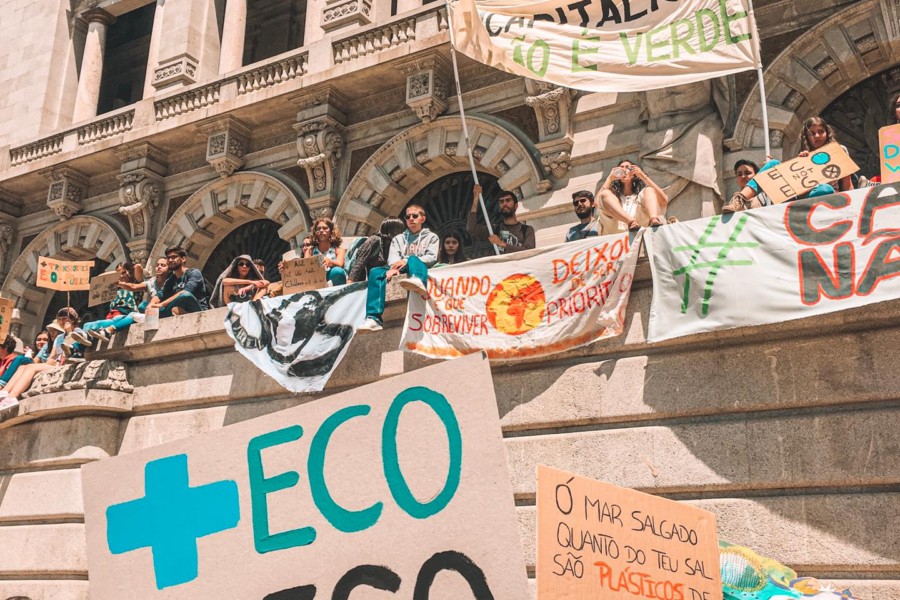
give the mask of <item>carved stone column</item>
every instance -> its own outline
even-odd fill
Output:
[[[557,179],[563,178],[571,167],[571,152],[574,141],[572,131],[572,108],[575,92],[569,88],[559,87],[549,83],[526,79],[526,89],[529,95],[524,102],[535,111],[539,129],[539,142],[535,145],[541,153],[541,161],[545,171]]]
[[[407,76],[406,95],[406,103],[424,123],[429,123],[446,111],[448,107],[447,97],[449,89],[449,75],[450,69],[448,61],[440,54],[434,52],[400,64],[397,67]]]
[[[61,220],[67,220],[83,209],[83,201],[87,195],[88,179],[85,175],[74,169],[65,166],[50,169],[40,172],[50,183],[48,192],[47,205]]]
[[[206,161],[212,165],[221,177],[225,178],[245,165],[245,154],[250,137],[249,128],[236,118],[225,116],[198,124],[198,130],[207,137]]]
[[[146,264],[152,246],[153,218],[162,198],[166,169],[166,156],[160,149],[148,143],[144,143],[125,147],[117,151],[117,156],[123,162],[118,178],[120,185],[119,193],[120,203],[119,212],[128,219],[130,230],[130,239],[127,243],[132,261]]]
[[[344,122],[346,118],[342,110],[345,100],[337,91],[328,88],[321,91],[308,92],[295,98],[299,108],[297,117],[298,123],[294,125],[297,135],[298,165],[306,170],[309,183],[309,198],[307,204],[313,217],[326,216],[333,216],[340,194],[335,185],[335,179],[338,162],[343,157],[344,145]]]
[[[73,117],[73,122],[77,123],[95,117],[97,113],[104,59],[107,29],[109,25],[115,21],[114,17],[104,10],[95,8],[84,13],[81,18],[88,23],[87,33],[79,77],[77,93]]]
[[[160,39],[162,36],[165,4],[166,0],[156,0],[149,50],[148,51],[148,62],[146,72],[144,85],[143,98],[148,98],[154,95],[156,90],[154,84],[157,68],[159,65],[159,57]]]
[[[247,15],[247,0],[226,0],[219,67],[219,73],[223,74],[242,68]]]

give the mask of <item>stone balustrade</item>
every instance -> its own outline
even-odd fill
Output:
[[[307,73],[308,54],[303,52],[253,70],[237,76],[237,84],[238,94],[241,95],[276,85],[280,83],[294,79]]]
[[[199,109],[217,103],[220,97],[220,89],[222,82],[221,81],[197,88],[154,102],[154,110],[156,121],[160,121]]]
[[[78,128],[77,133],[78,144],[81,145],[92,143],[131,130],[134,122],[135,110],[132,109],[126,112],[98,120]]]
[[[415,17],[378,27],[342,40],[333,41],[332,46],[335,66],[346,63],[355,59],[414,41],[416,37],[416,18]]]
[[[10,149],[11,166],[16,166],[53,155],[62,151],[64,136],[63,134],[58,134],[18,147]]]

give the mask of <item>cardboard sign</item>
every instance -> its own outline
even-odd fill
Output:
[[[89,301],[87,306],[91,307],[110,302],[115,298],[119,289],[117,285],[120,279],[119,273],[115,271],[103,273],[90,279]]]
[[[153,307],[148,306],[145,310],[144,329],[146,331],[159,330],[159,308],[155,306]]]
[[[282,255],[282,260],[285,262],[302,258],[302,255],[296,250],[290,250]]]
[[[881,171],[881,181],[883,184],[900,182],[900,124],[896,124],[879,129],[879,140]]]
[[[537,493],[537,598],[551,600],[569,598],[614,600],[634,600],[638,598],[664,600],[721,600],[723,596],[718,559],[718,547],[715,515],[707,511],[655,496],[593,480],[539,465]]]
[[[38,260],[38,267],[35,286],[60,291],[69,291],[90,290],[90,270],[94,265],[94,261],[61,261],[41,256]]]
[[[187,439],[85,465],[82,469],[91,600],[154,599],[313,599],[393,597],[399,598],[527,600],[530,596],[488,360],[479,354],[443,363]]]
[[[838,143],[830,143],[804,157],[800,157],[780,164],[770,169],[757,174],[755,180],[774,203],[780,203],[804,194],[819,184],[832,183],[859,170],[859,168]]]
[[[2,343],[6,338],[10,330],[12,322],[13,311],[15,307],[14,301],[10,299],[0,297],[0,343]]]
[[[282,273],[282,279],[284,295],[289,295],[301,292],[325,288],[327,281],[325,268],[321,265],[320,257],[311,257],[285,261]]]

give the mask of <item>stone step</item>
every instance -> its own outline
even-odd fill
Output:
[[[53,580],[27,579],[25,580],[10,580],[6,581],[0,580],[0,598],[18,599],[23,598],[30,600],[89,600],[88,583],[86,579],[74,580]]]

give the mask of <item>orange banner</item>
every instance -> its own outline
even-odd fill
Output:
[[[36,279],[36,286],[59,291],[77,291],[90,289],[90,270],[94,265],[94,261],[61,261],[41,256],[38,260],[38,269]]]

